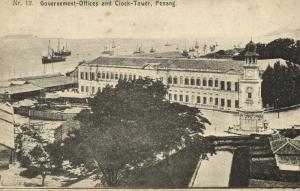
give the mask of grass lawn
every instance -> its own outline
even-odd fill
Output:
[[[199,158],[199,154],[191,153],[186,150],[182,150],[175,154],[170,157],[169,162],[170,160],[170,165],[167,164],[166,160],[163,160],[155,165],[137,170],[134,175],[128,178],[126,182],[119,187],[138,188],[187,188],[196,167]]]

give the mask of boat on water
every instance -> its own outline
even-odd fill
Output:
[[[138,54],[145,53],[142,49],[142,43],[141,46],[138,46],[137,44],[137,49],[132,53],[134,54]]]
[[[113,55],[114,53],[114,51],[110,49],[110,45],[109,47],[107,46],[105,46],[104,49],[104,51],[102,51],[102,54],[109,55]]]
[[[113,40],[112,45],[111,47],[113,48],[116,48],[115,42]]]
[[[56,53],[55,51],[54,54],[56,56],[71,56],[71,52],[72,51],[68,50],[68,46],[66,42],[66,44],[61,50],[60,47],[60,42],[58,39],[58,45]]]
[[[189,50],[189,52],[195,52],[194,46],[193,48],[192,46]]]
[[[170,46],[173,45],[167,42],[165,45],[166,46]]]
[[[197,51],[200,47],[197,40],[196,39],[195,45],[195,49],[197,49]]]
[[[156,51],[152,46],[149,52],[151,53],[155,53]]]
[[[48,55],[46,56],[42,56],[42,64],[45,64],[52,63],[65,61],[67,59],[63,56],[57,56],[53,53],[55,52],[50,46],[50,42],[49,40],[48,51]]]

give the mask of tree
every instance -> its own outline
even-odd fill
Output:
[[[42,186],[46,185],[45,184],[45,179],[48,171],[49,171],[51,162],[47,149],[44,145],[46,146],[46,141],[41,137],[41,133],[38,128],[27,126],[25,125],[20,128],[22,132],[16,136],[16,148],[17,158],[22,167],[28,168],[26,170],[20,173],[20,175],[25,176],[31,178],[41,175],[42,177]]]
[[[128,170],[137,168],[146,164],[154,162],[158,154],[162,153],[166,153],[167,159],[170,151],[191,145],[186,143],[195,142],[192,135],[198,134],[203,132],[204,126],[208,121],[200,115],[198,108],[193,108],[175,103],[171,103],[165,99],[167,92],[167,87],[160,81],[154,81],[147,78],[130,81],[119,81],[115,88],[107,86],[102,92],[98,92],[94,99],[91,102],[91,112],[87,111],[82,112],[78,115],[77,119],[81,122],[82,126],[76,136],[72,141],[73,147],[78,144],[76,149],[80,156],[75,162],[81,162],[87,159],[92,160],[97,164],[99,175],[102,181],[111,187],[118,185]]]
[[[47,173],[50,167],[50,162],[49,155],[45,150],[41,144],[37,144],[39,145],[35,146],[33,150],[31,150],[29,154],[30,154],[32,159],[32,164],[37,168],[39,173],[42,177],[42,186],[46,185],[45,184],[45,181]]]

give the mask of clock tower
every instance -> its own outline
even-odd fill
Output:
[[[263,116],[264,110],[262,106],[261,91],[261,80],[259,72],[259,67],[257,63],[257,59],[259,55],[256,52],[256,44],[251,41],[245,46],[245,62],[243,67],[244,69],[243,76],[239,83],[240,88],[239,89],[239,100],[240,104],[239,113],[239,125],[236,125],[235,128],[237,130],[246,133],[244,134],[258,133],[265,130],[265,126]]]

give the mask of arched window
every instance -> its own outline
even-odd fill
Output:
[[[114,79],[114,74],[115,73],[111,72],[111,77],[109,78]]]
[[[183,82],[183,77],[181,75],[180,79],[180,83],[182,86]]]
[[[205,86],[207,86],[207,81],[204,77],[202,85]]]
[[[106,75],[106,79],[109,79],[109,72],[107,72]]]
[[[217,78],[216,80],[215,78],[215,87],[218,87],[218,83],[219,83]]]
[[[129,80],[132,80],[132,76],[133,75],[129,74]]]
[[[120,78],[122,81],[123,77],[123,74],[120,74]]]
[[[199,86],[201,85],[201,79],[197,78],[199,79],[196,79],[196,85]]]
[[[211,77],[208,82],[208,86],[211,87],[213,86],[213,81]]]
[[[103,71],[102,75],[102,79],[105,79],[105,73]]]
[[[185,78],[185,85],[189,85],[189,79],[187,78]]]
[[[174,77],[173,80],[173,84],[177,84],[178,82],[178,81],[177,77]]]
[[[195,79],[191,78],[190,83],[191,85],[195,85]]]
[[[97,78],[101,78],[101,73],[99,71],[97,74]]]
[[[168,84],[172,84],[172,77],[170,75],[168,78]]]
[[[118,74],[116,72],[115,77],[116,81],[118,78]]]

